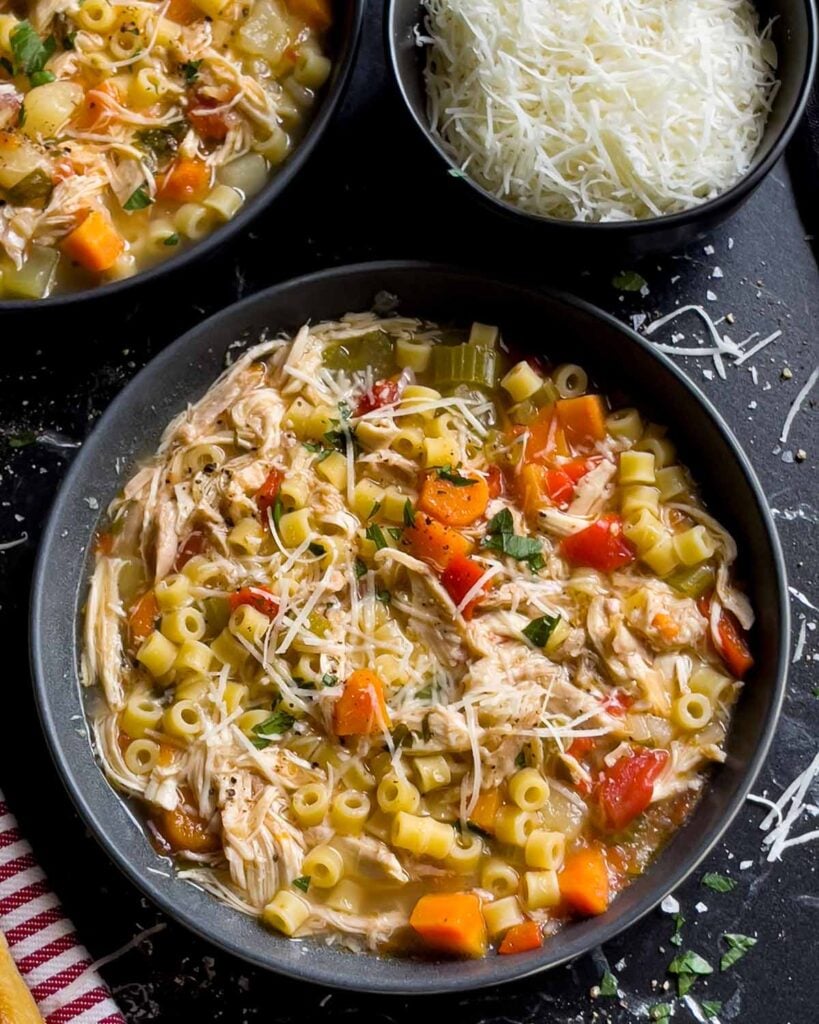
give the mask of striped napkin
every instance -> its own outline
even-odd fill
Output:
[[[41,1015],[48,1024],[127,1024],[49,885],[42,870],[36,863],[30,845],[20,834],[16,820],[9,810],[0,789],[0,929],[5,935],[14,961],[38,1005]]]

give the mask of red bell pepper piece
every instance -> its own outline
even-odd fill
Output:
[[[644,749],[629,756],[624,756],[603,772],[597,791],[599,803],[606,826],[616,831],[624,828],[650,805],[653,794],[654,783],[669,759],[668,751]]]
[[[240,589],[229,596],[229,600],[231,611],[244,604],[249,605],[261,612],[269,618],[273,618],[278,613],[279,605],[272,592],[265,587],[256,585]]]
[[[504,480],[502,472],[499,466],[495,465],[491,465],[487,470],[486,477],[489,495],[490,498],[495,498],[503,494],[504,490]]]
[[[754,663],[742,628],[735,617],[730,611],[723,609],[718,623],[717,630],[720,642],[720,654],[736,679],[741,679]]]
[[[560,552],[568,561],[576,565],[588,566],[603,572],[609,572],[630,564],[635,558],[634,548],[623,536],[622,531],[623,527],[621,518],[615,514],[606,514],[588,527],[577,533],[564,538],[560,545]]]
[[[397,401],[400,391],[398,382],[391,379],[386,379],[374,383],[371,389],[361,396],[355,411],[357,417],[388,405],[392,405]]]
[[[460,555],[456,555],[451,558],[441,577],[442,584],[455,604],[459,605],[469,592],[481,578],[486,571],[484,567],[468,557]],[[476,597],[467,604],[462,610],[463,617],[468,620],[472,618],[474,610],[480,598]]]
[[[611,715],[618,717],[622,717],[634,702],[634,698],[620,690],[614,690],[602,703],[601,707]]]
[[[262,486],[256,494],[255,498],[257,506],[263,518],[266,518],[268,509],[272,507],[275,502],[279,492],[284,476],[283,472],[276,468],[271,469]]]

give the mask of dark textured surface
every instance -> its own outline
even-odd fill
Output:
[[[145,929],[167,924],[103,969],[131,1021],[338,1021],[357,1013],[369,1022],[409,1021],[425,1010],[472,1022],[568,1022],[646,1020],[648,1006],[671,1000],[661,990],[672,955],[670,918],[657,911],[602,951],[619,979],[622,999],[590,998],[589,989],[599,981],[603,960],[592,958],[498,990],[419,1003],[403,999],[367,998],[314,988],[251,970],[163,919],[119,874],[78,822],[50,764],[31,701],[25,642],[28,584],[38,535],[71,450],[55,447],[52,441],[81,440],[112,396],[160,347],[212,311],[273,281],[327,265],[378,257],[434,258],[515,272],[523,278],[570,289],[623,317],[668,313],[676,304],[703,303],[715,317],[732,312],[736,322],[722,327],[736,340],[781,328],[784,335],[744,366],[727,368],[727,381],[703,379],[710,360],[688,360],[685,365],[725,415],[752,459],[777,517],[793,587],[818,606],[816,407],[806,400],[784,447],[777,440],[789,408],[817,361],[815,324],[819,310],[819,284],[813,254],[795,205],[787,169],[781,164],[746,207],[711,239],[715,254],[697,248],[636,267],[620,267],[616,256],[588,253],[571,260],[561,251],[521,248],[513,234],[475,211],[458,180],[445,176],[418,143],[379,74],[381,38],[374,18],[346,110],[300,180],[251,232],[205,267],[80,319],[0,321],[5,360],[0,375],[0,542],[28,535],[26,544],[0,553],[0,604],[6,653],[4,735],[0,750],[0,784],[93,956],[108,956]],[[729,874],[740,882],[732,893],[714,894],[692,879],[677,893],[687,920],[684,944],[717,964],[723,931],[757,935],[759,944],[734,969],[697,984],[691,995],[725,1002],[720,1019],[748,1024],[800,1024],[817,1019],[815,984],[819,849],[816,844],[790,848],[781,864],[765,864],[760,849],[762,808],[748,805],[705,867]],[[812,692],[816,685],[819,613],[794,597],[794,642],[806,617],[803,658],[792,668],[784,718],[756,791],[776,795],[808,763],[819,745],[819,702]],[[620,269],[638,269],[648,281],[649,295],[619,295],[610,280]],[[47,438],[34,445],[13,449],[10,438],[27,439],[29,430]],[[675,1020],[696,1019],[680,1003]],[[797,829],[816,828],[816,821],[806,816]],[[670,328],[653,337],[671,340]],[[691,344],[691,323],[681,326]],[[792,461],[801,447],[807,459]]]

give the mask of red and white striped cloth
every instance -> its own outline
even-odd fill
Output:
[[[0,791],[0,930],[5,934],[13,959],[36,1001],[46,1024],[127,1024],[79,938],[70,920],[66,916],[35,859],[30,845],[20,834],[16,820],[9,810]]]

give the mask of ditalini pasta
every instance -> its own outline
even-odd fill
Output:
[[[464,332],[410,319],[353,314],[253,347],[168,426],[158,449],[114,499],[98,542],[85,616],[84,681],[103,690],[92,720],[96,747],[109,780],[142,803],[154,840],[177,858],[180,876],[289,937],[313,936],[361,949],[473,956],[533,949],[572,915],[599,914],[688,817],[711,763],[721,761],[731,708],[752,661],[745,637],[754,616],[730,574],[737,547],[706,510],[664,431],[632,408],[612,410],[580,367],[513,360],[497,328],[477,323]]]
[[[316,95],[332,69],[322,41],[332,19],[329,0],[71,0],[48,4],[13,0],[0,8],[0,299],[37,299],[57,290],[81,289],[132,275],[206,235],[233,216],[261,188],[301,136]]]

